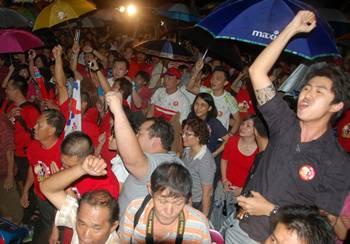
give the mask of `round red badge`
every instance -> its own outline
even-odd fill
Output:
[[[178,106],[179,102],[178,104],[178,101],[174,101],[173,104],[174,106]]]
[[[311,165],[307,164],[306,164],[302,166],[301,166],[299,170],[299,175],[301,179],[305,181],[309,181],[313,179],[314,178],[316,174],[315,170]]]

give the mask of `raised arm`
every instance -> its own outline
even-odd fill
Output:
[[[98,81],[102,88],[105,93],[106,93],[112,90],[111,86],[109,84],[107,79],[104,75],[99,68],[99,67],[96,60],[95,59],[91,61],[91,64],[90,69],[94,72],[96,73]]]
[[[190,92],[194,94],[198,94],[200,91],[200,84],[198,84],[198,79],[200,79],[199,75],[204,65],[202,58],[200,58],[195,64],[195,65],[192,70],[191,75],[191,77],[187,85],[186,84],[186,89]]]
[[[95,56],[100,60],[104,67],[106,67],[108,62],[108,58],[96,50],[94,49],[90,46],[87,45],[83,47],[83,51],[87,53],[91,53]]]
[[[58,46],[54,47],[52,51],[53,55],[55,59],[55,80],[56,86],[58,90],[58,95],[59,103],[60,105],[64,103],[69,97],[68,92],[66,86],[66,79],[63,67],[62,54],[62,48],[59,44]]]
[[[36,54],[35,50],[31,49],[31,51],[30,49],[28,53],[29,67],[29,71],[32,78],[35,79],[34,69],[35,63],[34,65],[34,60],[36,56]]]
[[[106,95],[106,101],[111,111],[114,115],[114,126],[118,150],[123,160],[125,166],[129,171],[133,175],[138,178],[143,178],[148,171],[148,160],[141,148],[138,142],[137,138],[132,129],[126,116],[122,106],[122,95],[118,92],[108,92]]]
[[[80,50],[80,47],[78,42],[76,41],[74,41],[72,48],[73,55],[70,61],[70,67],[74,74],[74,79],[77,80],[82,80],[83,78],[79,71],[77,70],[78,58]]]
[[[259,55],[255,60],[249,69],[250,78],[257,98],[258,105],[262,105],[273,98],[275,96],[276,92],[271,80],[268,78],[268,73],[274,64],[277,60],[284,48],[293,36],[299,33],[306,32],[310,32],[316,25],[316,20],[315,16],[312,12],[308,11],[299,11],[297,15],[293,19],[278,36],[275,40],[268,45]]]
[[[48,199],[57,209],[61,209],[61,208],[64,203],[66,198],[66,194],[65,189],[78,179],[85,175],[96,176],[102,176],[107,174],[106,169],[107,165],[103,159],[96,157],[92,156],[88,156],[82,163],[61,171],[57,173],[52,175],[40,183],[40,188],[43,193]]]
[[[9,67],[9,68],[8,72],[6,76],[2,82],[1,88],[2,87],[4,89],[6,88],[11,77],[15,69],[14,65],[12,63]]]

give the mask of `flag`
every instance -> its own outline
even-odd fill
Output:
[[[70,133],[74,131],[81,131],[82,127],[81,116],[81,106],[80,85],[80,80],[76,80],[73,84],[73,92],[70,105],[70,109],[69,116],[65,129],[65,136]]]

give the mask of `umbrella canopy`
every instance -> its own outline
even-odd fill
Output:
[[[82,15],[92,11],[96,9],[94,4],[85,0],[56,0],[56,1],[44,8],[39,14],[35,22],[33,30],[36,30],[44,28],[49,28],[51,27],[69,20],[78,18]]]
[[[241,61],[240,52],[235,44],[232,40],[222,39],[216,39],[206,31],[201,28],[197,27],[190,27],[192,28],[187,28],[179,30],[180,36],[185,39],[190,40],[194,43],[199,47],[203,49],[208,49],[209,53],[208,52],[209,56],[219,58],[228,63],[237,69],[242,71],[243,66]]]
[[[24,52],[25,52],[30,49],[41,47],[45,44],[38,37],[31,33],[27,31],[21,30],[0,30],[0,53]]]
[[[324,17],[329,23],[333,29],[334,30],[334,34],[337,38],[347,33],[350,33],[350,21],[348,17],[340,11],[336,9],[322,8],[320,8],[319,11],[322,17]]]
[[[261,45],[267,45],[275,39],[285,26],[289,23],[299,10],[308,9],[316,13],[317,19],[317,26],[312,32],[307,35],[299,35],[290,42],[284,50],[308,59],[312,59],[324,56],[340,56],[337,50],[334,37],[330,28],[327,22],[321,18],[319,14],[310,6],[298,0],[229,0],[221,5],[209,15],[196,25],[206,30],[217,38],[231,39]]]
[[[167,5],[162,7],[157,11],[158,15],[166,17],[170,19],[182,21],[187,22],[198,22],[200,18],[199,17],[196,13],[191,12],[189,8],[185,4],[177,3],[178,4]]]
[[[30,25],[29,20],[25,18],[25,17],[14,10],[7,8],[0,8],[0,28],[12,28],[27,27]]]
[[[166,40],[154,40],[152,41],[147,41],[140,44],[134,47],[136,51],[145,53],[146,54],[168,59],[173,60],[189,62],[193,62],[194,61],[192,53],[185,48],[181,46],[176,43]]]

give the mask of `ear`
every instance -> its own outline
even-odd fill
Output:
[[[209,106],[208,111],[211,111],[212,110],[212,106]]]
[[[333,104],[332,103],[329,111],[334,113],[338,112],[343,109],[344,105],[344,103],[342,102],[338,102],[340,103]]]
[[[50,127],[49,130],[50,135],[54,135],[56,132],[56,128],[52,127]]]
[[[224,86],[226,86],[230,83],[226,80],[224,84]]]
[[[147,183],[147,189],[149,194],[152,195],[151,187],[150,183]]]

